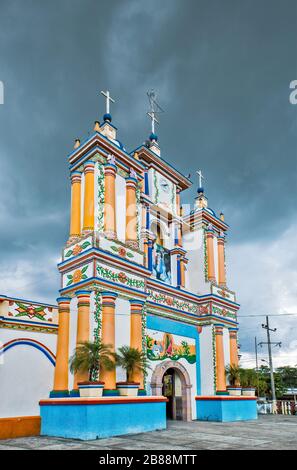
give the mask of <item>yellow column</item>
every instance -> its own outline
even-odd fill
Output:
[[[226,286],[226,282],[225,263],[225,250],[224,245],[225,247],[225,240],[224,235],[222,232],[218,238],[218,284],[222,286]]]
[[[71,175],[71,209],[70,232],[70,237],[78,237],[81,233],[81,172],[77,171],[73,171]]]
[[[75,292],[78,300],[77,325],[76,346],[83,342],[90,340],[90,298],[91,292],[86,290],[82,290]],[[74,376],[74,384],[73,389],[77,389],[77,382],[85,381],[89,379],[88,373],[77,372]]]
[[[206,232],[207,242],[207,252],[208,272],[208,280],[211,281],[215,281],[215,275],[214,254],[214,248],[213,243],[214,233],[212,228],[208,228]]]
[[[180,260],[180,264],[181,280],[181,287],[185,288],[185,266],[187,262],[187,260],[186,258],[182,256]]]
[[[144,302],[139,300],[134,300],[130,300],[130,346],[139,350],[142,351],[142,310]],[[139,371],[135,371],[133,375],[133,381],[139,383],[140,383],[140,388],[143,388],[143,374]]]
[[[115,197],[116,199],[115,190],[116,168],[115,164],[109,163],[105,165],[105,190],[104,213],[104,227],[105,235],[109,238],[115,239],[117,235],[116,232],[116,206]]]
[[[137,217],[136,194],[136,188],[137,182],[136,178],[130,176],[130,177],[126,179],[126,244],[134,248],[138,248],[137,235]]]
[[[237,330],[235,329],[229,329],[229,333],[230,349],[230,365],[234,366],[238,366],[238,354],[237,335]]]
[[[66,396],[69,394],[68,389],[68,372],[69,350],[69,327],[70,307],[71,297],[61,297],[57,299],[59,310],[59,321],[57,342],[56,357],[56,362],[54,374],[54,383],[53,390],[50,395],[51,397],[58,396]]]
[[[94,231],[94,166],[94,162],[89,161],[84,164],[85,183],[84,190],[84,207],[83,228],[83,232]]]
[[[118,294],[111,292],[102,292],[102,332],[101,339],[103,344],[111,346],[111,351],[115,352],[115,305],[116,299]],[[115,369],[110,371],[100,368],[100,380],[105,382],[105,389],[112,390],[116,390],[116,373]]]
[[[225,366],[224,354],[223,339],[223,327],[219,326],[215,326],[215,333],[216,355],[216,388],[217,392],[227,391],[226,390]]]

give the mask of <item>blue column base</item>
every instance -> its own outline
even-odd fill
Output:
[[[69,396],[72,397],[78,397],[80,396],[79,391],[78,389],[73,389],[69,392]]]
[[[147,394],[147,393],[145,389],[139,389],[138,392],[138,396],[146,396]]]
[[[103,389],[103,396],[107,396],[105,397],[112,396],[110,397],[115,396],[119,396],[119,391],[116,389]]]
[[[69,390],[52,390],[49,395],[50,398],[69,397]]]

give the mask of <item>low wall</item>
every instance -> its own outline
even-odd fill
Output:
[[[197,420],[206,421],[229,422],[247,420],[253,420],[257,419],[257,404],[256,406],[257,397],[233,396],[225,396],[195,396],[196,404]]]
[[[39,416],[23,416],[25,417],[20,417],[0,418],[0,439],[6,439],[18,437],[32,436],[36,436],[40,434],[40,423],[41,421]]]
[[[48,399],[40,401],[41,426],[41,435],[53,436],[67,438],[74,438],[84,440],[90,440],[126,434],[139,433],[160,429],[166,429],[166,397],[143,397],[139,396],[134,398],[128,397],[104,397],[96,399],[94,398],[68,398]]]

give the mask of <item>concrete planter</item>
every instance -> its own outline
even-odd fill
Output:
[[[227,387],[227,391],[228,391],[230,396],[241,396],[242,388],[240,387],[236,387],[229,386]]]
[[[255,396],[256,389],[253,387],[245,387],[243,388],[242,389],[242,395],[245,396]]]
[[[118,382],[116,385],[120,396],[126,396],[133,397],[138,396],[138,391],[140,384],[141,383],[131,382]]]
[[[85,398],[89,397],[95,398],[102,397],[104,385],[104,382],[91,382],[88,381],[84,382],[79,382],[78,385],[80,397],[84,397]]]

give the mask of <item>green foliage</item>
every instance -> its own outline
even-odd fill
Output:
[[[257,390],[257,396],[266,396],[270,398],[272,397],[271,386],[270,371],[269,367],[265,365],[261,365],[257,373],[256,369],[240,369],[240,382],[243,387],[255,387]],[[293,388],[297,387],[297,367],[285,366],[276,369],[274,373],[274,377],[276,396],[277,398],[281,398],[287,388]]]
[[[118,349],[118,351],[115,355],[116,364],[122,367],[126,372],[126,377],[128,382],[132,380],[134,372],[139,371],[145,374],[146,370],[151,367],[149,367],[145,353],[136,348],[134,348],[127,346],[123,346]]]
[[[69,361],[70,365],[70,370],[72,373],[81,372],[89,372],[89,380],[92,381],[94,377],[94,373],[98,374],[98,370],[102,367],[107,370],[111,370],[115,368],[115,363],[113,354],[110,345],[106,345],[100,342],[93,342],[88,341],[79,343]]]
[[[225,370],[225,372],[228,378],[230,385],[235,387],[240,385],[240,368],[237,366],[232,365],[228,365]]]
[[[150,336],[146,335],[146,344],[148,349],[151,349],[153,345],[153,340]]]
[[[190,356],[190,349],[188,343],[186,341],[182,341],[181,343],[184,355],[189,356]]]
[[[255,370],[253,369],[246,369],[240,368],[239,373],[240,371],[240,383],[242,387],[253,387],[257,388],[257,374]]]

